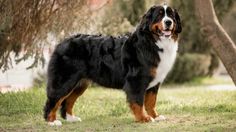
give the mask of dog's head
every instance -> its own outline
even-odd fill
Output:
[[[178,12],[170,7],[166,5],[162,5],[164,6],[155,6],[151,7],[143,17],[140,26],[141,30],[145,31],[150,32],[154,35],[158,36],[160,38],[169,38],[173,36],[177,36],[182,30],[181,21]]]

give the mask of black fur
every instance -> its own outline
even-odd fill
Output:
[[[80,34],[65,40],[58,45],[52,55],[48,68],[47,97],[47,101],[44,109],[45,113],[44,115],[45,119],[58,100],[69,93],[72,89],[77,88],[76,85],[81,79],[88,79],[102,86],[107,87],[122,89],[126,92],[128,102],[135,103],[143,105],[145,91],[148,85],[154,77],[150,73],[150,68],[157,67],[160,60],[158,52],[164,52],[156,46],[155,42],[158,41],[154,36],[152,31],[149,30],[152,23],[159,22],[163,17],[157,17],[161,6],[153,6],[144,16],[138,27],[132,34],[118,37],[95,35],[88,35]],[[65,102],[62,103],[61,114],[64,119],[65,117]]]
[[[182,29],[182,28],[181,24],[182,26],[181,22],[180,17],[176,9],[174,11],[174,15],[175,19],[174,19],[176,22],[176,28],[175,33],[178,33],[176,34],[181,33]]]
[[[157,85],[152,88],[149,89],[145,92],[147,93],[151,92],[157,94],[159,90],[160,86],[160,83],[157,84]]]
[[[66,119],[66,100],[62,102],[60,112],[62,118],[65,119]]]

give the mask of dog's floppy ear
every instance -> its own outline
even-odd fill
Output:
[[[146,14],[144,14],[143,18],[142,16],[141,24],[140,27],[141,25],[141,30],[146,31],[150,31],[150,26],[152,21],[152,17],[155,7],[154,5],[153,7],[152,7],[148,10]]]
[[[175,15],[176,26],[175,33],[181,33],[182,29],[181,20],[179,15],[176,9],[174,9],[174,17]]]

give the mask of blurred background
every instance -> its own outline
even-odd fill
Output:
[[[135,28],[143,14],[154,4],[163,4],[164,0],[75,0],[50,0],[46,1],[42,0],[0,0],[0,86],[0,91],[3,92],[19,89],[31,88],[34,85],[40,85],[45,84],[46,70],[49,59],[55,45],[65,38],[78,33],[95,34],[113,35],[117,36],[128,32],[132,32]],[[167,84],[201,83],[201,80],[208,80],[204,83],[211,85],[216,83],[216,81],[210,81],[212,77],[217,79],[218,83],[225,83],[230,85],[235,88],[224,67],[215,53],[208,43],[207,39],[200,34],[200,26],[195,15],[193,1],[181,0],[166,0],[166,2],[178,11],[181,17],[183,25],[183,31],[180,35],[179,46],[179,54],[171,72],[165,82]],[[236,41],[236,0],[230,0],[224,1],[220,0],[213,0],[216,13],[220,22],[235,43]]]

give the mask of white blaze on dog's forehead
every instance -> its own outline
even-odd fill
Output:
[[[165,3],[163,6],[165,15],[164,16],[163,20],[162,18],[162,23],[164,26],[165,28],[165,21],[169,20],[170,21],[172,22],[171,26],[170,27],[171,30],[173,27],[173,23],[172,17],[171,19],[168,15],[167,17],[167,9],[168,7]]]
[[[168,6],[165,4],[164,3],[163,7],[166,13],[166,10]]]

